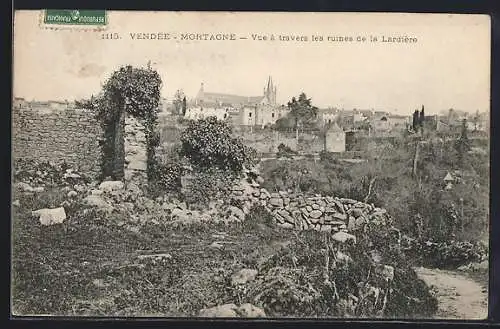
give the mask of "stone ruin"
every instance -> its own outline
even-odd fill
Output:
[[[350,199],[328,196],[314,195],[308,196],[290,191],[269,192],[257,183],[245,183],[233,187],[231,198],[242,202],[244,211],[255,205],[261,205],[271,213],[275,224],[281,227],[298,230],[313,230],[325,232],[354,231],[364,227],[367,223],[378,225],[392,225],[392,219],[385,209],[378,208],[373,205]]]
[[[125,155],[124,174],[124,178],[127,183],[132,183],[141,188],[144,188],[147,183],[147,149],[145,129],[144,125],[137,119],[131,116],[127,116],[125,120]]]

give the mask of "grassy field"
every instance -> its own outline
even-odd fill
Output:
[[[144,226],[138,229],[117,226],[110,218],[100,218],[91,213],[84,215],[80,212],[69,214],[64,224],[46,227],[30,216],[30,208],[24,208],[21,201],[21,208],[14,208],[13,219],[13,290],[12,309],[14,314],[88,315],[125,316],[194,316],[200,309],[227,302],[233,302],[233,292],[227,291],[231,274],[242,268],[255,268],[258,262],[273,254],[287,241],[293,237],[292,232],[276,228],[271,228],[258,223],[236,224],[230,226],[216,225],[195,225],[175,228],[158,225]],[[150,254],[165,254],[155,258],[143,257]]]

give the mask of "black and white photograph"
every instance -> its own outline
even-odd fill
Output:
[[[77,10],[18,10],[14,12],[13,43],[11,251],[11,315],[18,317],[48,317],[292,319],[483,320],[488,318],[490,191],[490,16],[462,14],[254,12],[189,12]]]

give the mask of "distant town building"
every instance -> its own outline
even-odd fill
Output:
[[[345,152],[346,148],[346,134],[343,129],[338,126],[336,122],[332,124],[328,125],[328,128],[325,134],[325,152]]]
[[[278,105],[276,100],[277,88],[273,84],[272,78],[269,77],[267,84],[264,88],[263,95],[259,96],[242,96],[222,93],[206,92],[202,83],[199,91],[193,102],[189,104],[185,117],[189,119],[198,119],[210,116],[214,116],[221,120],[230,120],[233,125],[239,125],[248,126],[259,125],[264,126],[270,124],[274,124],[277,120],[286,115],[287,107]]]
[[[328,108],[326,109],[319,109],[318,112],[318,120],[324,125],[330,124],[338,121],[338,120],[340,116],[340,110],[336,108]]]

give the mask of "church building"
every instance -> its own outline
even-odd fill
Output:
[[[259,125],[263,127],[269,124],[273,124],[280,118],[286,114],[286,107],[278,105],[276,101],[277,88],[273,84],[272,78],[270,76],[261,96],[244,96],[211,92],[205,92],[203,82],[196,97],[186,112],[186,118],[193,119],[199,119],[214,116],[221,120],[228,120],[233,125],[252,126]]]

